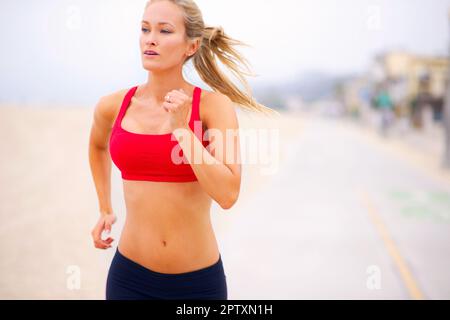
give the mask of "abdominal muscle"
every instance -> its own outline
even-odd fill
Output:
[[[219,260],[219,250],[210,219],[211,198],[204,192],[198,181],[181,183],[173,182],[160,182],[123,180],[126,209],[127,211],[125,224],[119,242],[119,251],[129,259],[153,271],[164,273],[181,273],[198,270],[214,264]]]

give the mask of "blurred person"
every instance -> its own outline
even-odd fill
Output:
[[[375,104],[377,109],[381,111],[380,130],[381,134],[385,136],[388,130],[391,126],[393,122],[394,118],[394,105],[391,97],[388,91],[384,86],[378,93],[375,98]]]
[[[442,122],[443,116],[444,101],[444,97],[441,96],[434,99],[432,104],[433,110],[433,120],[436,122]]]
[[[423,115],[425,108],[432,108],[434,101],[434,99],[430,92],[430,80],[428,75],[420,77],[419,84],[419,89],[418,93],[411,102],[411,119],[412,123],[415,128],[422,129],[424,125],[424,115]]]
[[[106,299],[227,299],[227,283],[221,255],[210,220],[210,210],[212,199],[224,209],[229,209],[237,202],[240,191],[241,175],[239,138],[236,134],[228,140],[225,131],[238,131],[238,121],[232,102],[252,111],[268,112],[272,110],[256,102],[249,92],[242,92],[220,71],[215,61],[216,56],[248,86],[239,65],[246,60],[232,47],[243,43],[226,35],[221,27],[206,27],[200,10],[193,0],[153,0],[146,3],[141,25],[140,48],[143,68],[149,72],[146,83],[112,93],[100,98],[94,110],[89,146],[89,160],[100,208],[100,218],[91,233],[95,247],[101,249],[112,248],[113,238],[102,239],[102,232],[108,234],[116,220],[110,197],[111,159],[121,172],[126,209],[126,218],[119,242],[108,272],[106,287]],[[191,59],[200,77],[215,91],[206,91],[185,81],[182,74],[183,65]],[[233,153],[232,161],[228,164],[228,151]]]

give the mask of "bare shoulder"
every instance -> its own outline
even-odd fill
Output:
[[[229,109],[233,109],[233,103],[229,97],[219,92],[215,91],[202,90],[202,95],[201,99],[202,105],[206,109],[217,108],[224,107]]]
[[[219,92],[214,91],[202,90],[201,104],[200,113],[200,117],[205,123],[208,128],[215,126],[221,118],[225,123],[228,118],[232,120],[236,119],[236,112],[232,100],[227,96]]]
[[[94,117],[95,121],[101,125],[105,125],[111,127],[118,114],[123,100],[125,96],[129,89],[122,89],[100,97],[95,107],[94,113]]]

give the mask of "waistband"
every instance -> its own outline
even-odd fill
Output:
[[[221,272],[219,273],[224,273],[221,255],[220,253],[218,261],[211,265],[200,269],[182,273],[163,273],[152,270],[136,262],[125,256],[121,253],[117,247],[116,249],[115,258],[119,259],[120,262],[131,268],[133,268],[145,273],[147,276],[151,276],[160,278],[173,279],[190,279],[194,277],[204,277]]]

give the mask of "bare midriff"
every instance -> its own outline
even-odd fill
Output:
[[[219,250],[210,218],[211,199],[201,187],[198,181],[190,182],[162,182],[127,180],[123,179],[123,183],[126,208],[126,218],[123,230],[118,244],[119,250],[123,255],[137,263],[153,271],[164,273],[182,273],[198,270],[212,265],[219,260]]]

